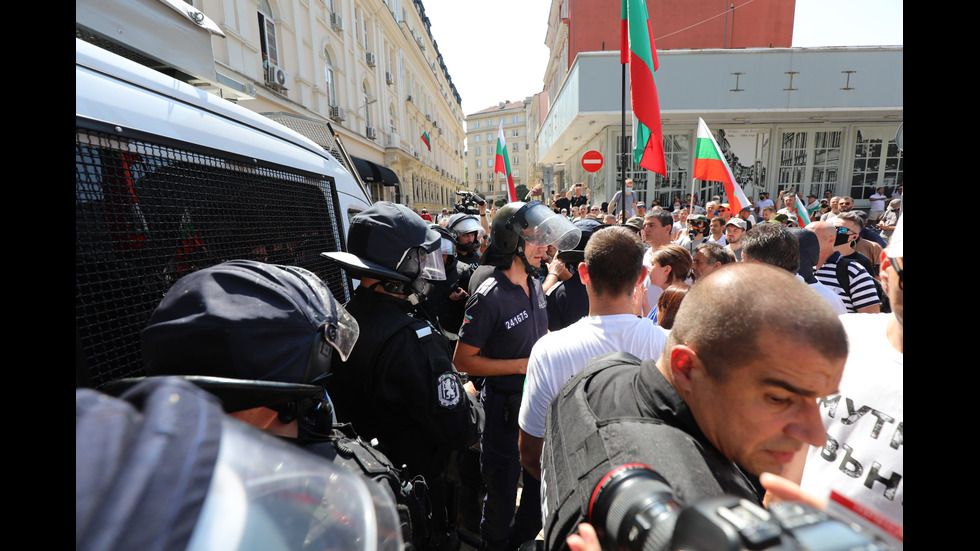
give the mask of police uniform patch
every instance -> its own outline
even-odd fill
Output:
[[[451,372],[446,372],[437,378],[437,394],[440,406],[448,409],[453,408],[458,405],[461,399],[463,390],[462,389],[457,376]]]

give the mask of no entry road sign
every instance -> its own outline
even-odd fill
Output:
[[[602,168],[603,164],[603,158],[600,152],[595,150],[588,150],[583,156],[581,162],[584,170],[591,173],[596,172]]]

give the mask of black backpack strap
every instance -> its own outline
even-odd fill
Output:
[[[849,269],[852,260],[845,258],[841,256],[836,265],[836,276],[839,286],[848,297],[851,291]]]

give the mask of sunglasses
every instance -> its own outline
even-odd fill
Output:
[[[597,207],[594,207],[589,210],[593,211],[601,211],[601,208]]]
[[[844,226],[838,226],[837,229],[837,234],[844,235],[853,234],[858,233]]]

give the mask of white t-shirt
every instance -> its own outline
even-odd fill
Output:
[[[892,347],[887,339],[886,327],[893,314],[846,314],[840,317],[848,336],[849,354],[840,385],[840,393],[818,401],[828,437],[827,444],[821,448],[810,447],[801,483],[803,490],[824,498],[833,490],[862,505],[870,507],[899,525],[903,525],[904,478],[903,459],[903,427],[904,417],[903,394],[903,354]]]
[[[622,351],[627,352],[643,360],[659,358],[666,342],[666,332],[647,318],[639,318],[632,314],[586,317],[564,329],[546,334],[535,343],[530,355],[519,417],[519,425],[528,435],[544,438],[546,418],[552,401],[567,381],[586,366],[589,359],[603,354]]]
[[[838,315],[846,314],[847,312],[846,307],[837,292],[818,281],[819,282],[808,284],[808,286],[822,296],[831,306]],[[803,277],[798,274],[795,276],[801,281],[805,281]]]
[[[876,193],[870,196],[870,210],[879,211],[883,211],[885,208],[885,200],[888,198],[883,194]]]

